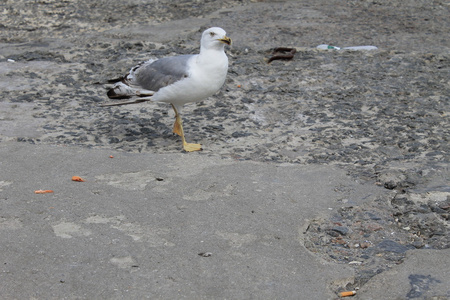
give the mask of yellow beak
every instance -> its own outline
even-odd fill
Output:
[[[225,36],[222,38],[217,40],[219,40],[219,41],[228,45],[231,45],[232,41],[229,37]]]

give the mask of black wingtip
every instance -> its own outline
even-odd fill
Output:
[[[107,95],[110,99],[113,99],[117,97],[118,95],[115,93],[114,88],[112,88],[108,90]]]
[[[116,93],[114,88],[110,88],[112,89],[108,90],[107,94],[108,98],[113,99],[129,99],[132,97],[130,96],[119,94]]]
[[[112,84],[114,83],[118,83],[116,82],[122,81],[123,83],[124,78],[122,75],[121,77],[110,79],[109,78],[108,83]]]

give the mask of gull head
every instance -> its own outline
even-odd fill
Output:
[[[230,38],[226,36],[226,32],[221,28],[217,27],[213,27],[204,31],[202,35],[201,42],[201,46],[202,48],[211,49],[223,49],[224,45],[224,44],[231,45],[231,41],[232,42]]]

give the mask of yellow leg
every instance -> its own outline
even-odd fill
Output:
[[[180,123],[178,122],[178,118],[176,115],[176,119],[174,123],[173,129],[173,133],[178,134],[176,135],[182,136],[182,129]]]
[[[184,136],[184,133],[182,125],[182,119],[174,105],[172,105],[173,108],[175,112],[175,115],[176,119],[173,128],[173,132],[181,136],[183,144],[183,149],[188,152],[190,152],[202,150],[201,145],[199,144],[187,143]]]

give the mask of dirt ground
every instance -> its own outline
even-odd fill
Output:
[[[342,198],[343,209],[329,219],[315,219],[305,231],[304,244],[309,250],[330,260],[353,264],[359,273],[357,285],[361,286],[373,276],[402,261],[406,249],[425,248],[441,249],[450,247],[449,228],[450,193],[449,180],[450,81],[449,2],[443,0],[377,1],[247,1],[140,1],[134,0],[65,1],[49,0],[33,1],[0,1],[0,125],[0,142],[15,140],[27,143],[75,145],[90,148],[108,148],[131,152],[168,153],[181,151],[179,137],[172,135],[173,114],[166,104],[150,103],[108,109],[98,105],[106,101],[107,80],[121,75],[138,62],[152,58],[198,52],[200,32],[211,26],[221,26],[233,40],[233,46],[227,49],[230,65],[227,82],[220,92],[207,100],[186,106],[183,114],[188,141],[203,143],[203,155],[277,163],[341,165],[357,180],[369,181],[391,191],[389,198],[354,206]],[[267,62],[274,47],[293,47],[298,50],[292,60]],[[317,50],[319,43],[342,47],[368,45],[379,47],[373,51]],[[392,236],[391,231],[397,234],[379,247],[371,247]]]

